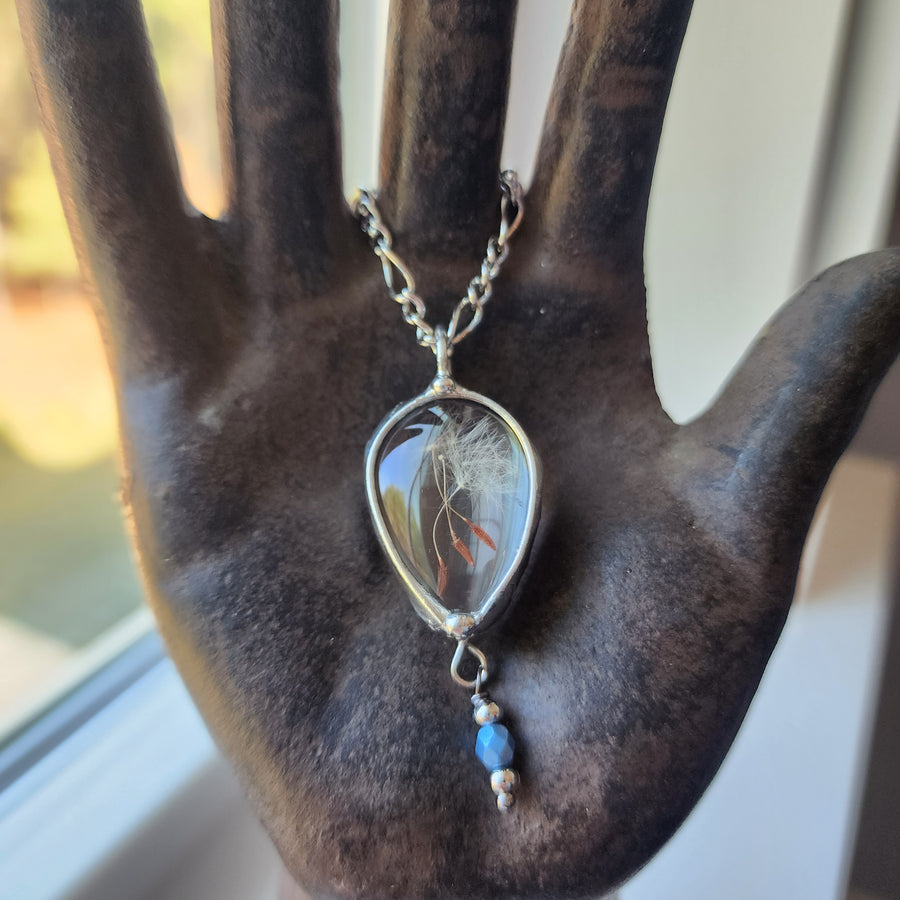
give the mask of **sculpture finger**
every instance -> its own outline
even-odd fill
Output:
[[[900,251],[893,249],[855,258],[829,269],[803,288],[766,328],[713,407],[687,429],[705,446],[704,471],[695,473],[718,511],[719,525],[749,552],[763,554],[765,561],[795,566],[814,510],[829,473],[855,432],[872,392],[900,350]]]
[[[382,204],[394,231],[401,236],[404,246],[447,253],[447,249],[476,256],[483,252],[485,239],[495,230],[499,197],[498,174],[506,108],[516,0],[488,3],[477,0],[449,0],[440,4],[414,0],[395,0],[391,7],[379,175],[383,193]]]
[[[315,292],[326,286],[333,275],[339,250],[346,245],[349,235],[357,236],[343,197],[338,96],[338,14],[335,0],[269,0],[264,4],[247,0],[214,0],[212,7],[214,55],[229,219],[235,223],[234,236],[250,280],[264,293],[273,273],[285,270],[285,260],[299,277],[302,291]],[[280,295],[280,285],[271,288]]]
[[[533,219],[539,218],[544,241],[565,246],[567,254],[593,258],[621,257],[640,258],[651,179],[670,86],[690,10],[691,0],[577,0],[557,71],[543,131],[529,204]]]
[[[180,370],[197,346],[184,347],[187,338],[211,332],[198,303],[190,302],[192,273],[196,270],[201,219],[188,213],[138,0],[74,0],[65,4],[46,0],[19,0],[20,22],[48,143],[69,223],[85,274],[96,284],[114,361],[124,374]]]

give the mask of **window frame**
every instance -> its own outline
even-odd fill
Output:
[[[0,886],[18,900],[85,900],[141,896],[182,858],[184,851],[242,801],[235,778],[210,737],[171,661],[161,655],[159,639],[153,634],[105,668],[104,678],[91,679],[60,707],[59,716],[70,703],[73,714],[66,724],[70,731],[25,770],[0,795]],[[33,740],[31,749],[14,758],[22,762],[40,746],[48,747],[52,736],[48,727],[43,740]],[[130,668],[130,684],[120,677],[118,694],[111,698],[109,680]]]

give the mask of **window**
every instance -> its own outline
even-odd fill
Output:
[[[151,629],[123,525],[118,493],[117,430],[114,400],[99,334],[71,245],[40,128],[12,4],[0,10],[0,348],[0,747],[56,702]],[[161,80],[174,121],[183,176],[193,203],[214,215],[221,204],[208,4],[201,0],[146,0],[145,9]]]

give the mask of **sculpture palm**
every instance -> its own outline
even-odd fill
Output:
[[[459,381],[500,401],[525,426],[544,462],[547,499],[538,547],[514,617],[483,645],[489,653],[502,640],[502,667],[491,688],[514,722],[524,779],[515,816],[499,817],[472,749],[474,734],[467,698],[445,673],[451,647],[414,617],[376,544],[365,507],[361,462],[365,443],[387,409],[424,388],[434,368],[386,298],[381,274],[343,199],[340,172],[335,8],[324,0],[216,1],[213,14],[229,213],[218,222],[197,214],[185,203],[136,0],[19,0],[21,20],[57,174],[85,271],[94,284],[118,394],[125,465],[125,496],[149,596],[171,654],[297,882],[316,897],[595,897],[641,866],[684,819],[719,766],[750,701],[788,611],[806,530],[824,482],[900,343],[900,257],[893,250],[852,260],[811,281],[775,318],[710,411],[689,426],[676,427],[661,408],[653,386],[646,326],[642,247],[649,185],[668,91],[690,4],[684,0],[577,2],[555,84],[526,220],[482,326],[454,357]],[[498,169],[512,33],[512,2],[394,3],[382,154],[382,207],[436,321],[443,321],[476,266],[496,219]]]

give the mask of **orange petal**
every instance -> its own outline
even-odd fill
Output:
[[[466,561],[470,566],[474,566],[474,559],[470,551],[460,538],[456,538],[453,542],[452,546]]]
[[[467,520],[468,525],[477,538],[490,548],[492,550],[496,551],[496,545],[486,531],[479,526]]]

